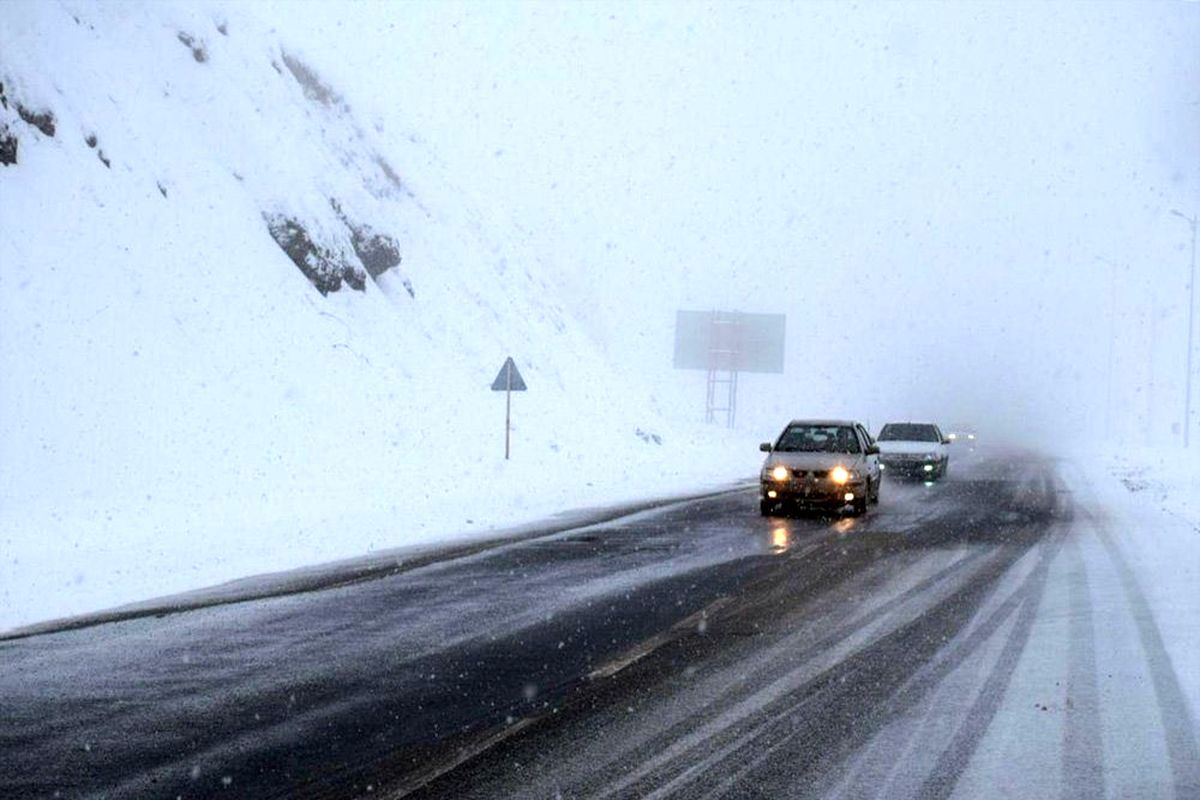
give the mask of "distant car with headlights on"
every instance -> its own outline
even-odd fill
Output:
[[[963,446],[967,451],[974,452],[977,444],[977,431],[973,426],[961,424],[953,426],[946,433],[947,438],[957,447]]]
[[[761,443],[760,450],[767,453],[760,476],[760,512],[766,516],[787,505],[809,508],[820,508],[832,511],[849,507],[855,515],[865,513],[869,502],[878,502],[881,479],[878,448],[863,425],[854,421],[830,420],[792,420],[773,443]]]
[[[944,477],[948,468],[950,440],[944,436],[937,424],[904,422],[884,424],[877,439],[882,469],[890,476],[919,478],[932,481]]]

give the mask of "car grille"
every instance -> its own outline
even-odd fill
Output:
[[[789,470],[789,477],[796,479],[802,479],[806,477],[810,477],[818,479],[825,478],[828,474],[828,470],[814,470],[810,471],[806,470]]]

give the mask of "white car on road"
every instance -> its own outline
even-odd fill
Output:
[[[947,473],[949,456],[948,447],[950,440],[944,436],[937,425],[931,423],[897,422],[884,425],[877,439],[880,455],[881,466],[888,475],[938,480]]]

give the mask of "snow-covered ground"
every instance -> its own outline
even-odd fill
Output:
[[[1147,504],[1192,526],[1200,537],[1200,448],[1194,445],[1190,450],[1176,449],[1145,449],[1126,451],[1093,461],[1096,465],[1104,465],[1106,474],[1120,481],[1127,493],[1114,492],[1115,496],[1122,497],[1136,506]]]
[[[352,107],[293,48],[237,5],[7,2],[0,18],[0,132],[17,139],[16,161],[0,170],[0,629],[379,549],[466,536],[561,510],[713,486],[754,474],[756,440],[697,425],[699,392],[686,404],[638,381],[588,335],[592,298],[560,289],[559,265],[532,245],[536,234],[506,218],[502,197],[479,203],[458,186],[470,185],[412,136],[395,134]],[[320,258],[363,284],[322,294],[286,255],[269,228],[283,219],[304,228]],[[530,389],[513,397],[513,460],[503,460],[504,396],[488,388],[507,355],[513,355]],[[376,235],[395,248],[402,261],[372,279],[357,241]],[[670,370],[669,342],[663,342],[663,368]]]
[[[866,792],[891,797],[928,797],[940,779],[954,798],[1033,797],[1193,797],[1200,775],[1195,733],[1200,709],[1200,591],[1200,518],[1195,503],[1200,487],[1200,461],[1178,450],[1083,454],[1057,463],[1057,489],[1070,496],[1070,517],[1059,517],[1040,544],[1022,557],[1004,576],[963,635],[955,639],[930,663],[933,671],[955,652],[968,653],[910,713],[898,714],[868,746],[851,758],[830,797],[860,797]]]
[[[1193,720],[1200,719],[1200,535],[1200,450],[1147,449],[1088,459],[1082,463],[1104,518],[1095,521],[1108,531],[1116,552],[1128,562],[1129,573],[1145,596],[1145,607],[1161,631],[1163,643],[1186,692]],[[1099,589],[1100,595],[1117,593],[1119,587],[1111,584]],[[1135,617],[1143,610],[1134,608]]]

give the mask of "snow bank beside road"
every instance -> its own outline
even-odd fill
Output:
[[[535,234],[507,219],[501,200],[483,207],[457,188],[472,181],[440,162],[415,134],[390,132],[342,99],[311,61],[240,4],[102,4],[69,2],[8,2],[0,16],[0,128],[17,137],[16,160],[0,170],[0,629],[378,550],[461,537],[571,508],[688,491],[752,475],[758,460],[754,439],[742,443],[692,424],[701,395],[685,408],[633,378],[588,335],[595,298],[555,291],[562,265],[537,252]],[[514,399],[513,461],[503,461],[504,398],[487,387],[510,354],[531,388]],[[402,262],[379,274],[364,243],[384,235]],[[52,116],[54,125],[30,122],[32,112]],[[284,247],[306,237],[312,249]]]
[[[1130,493],[1191,524],[1200,536],[1200,448],[1187,450],[1175,449],[1168,450],[1160,449],[1125,452],[1111,457],[1109,461],[1109,472],[1121,482]]]
[[[1114,544],[1124,556],[1156,625],[1190,707],[1193,724],[1200,718],[1200,532],[1200,458],[1195,451],[1147,449],[1100,455],[1080,459],[1104,522]],[[1116,586],[1101,587],[1098,592],[1118,596],[1122,590]]]

